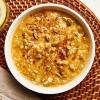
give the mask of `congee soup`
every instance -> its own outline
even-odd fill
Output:
[[[12,45],[11,49],[12,55],[13,60],[18,70],[25,78],[38,85],[45,87],[53,87],[62,85],[66,84],[76,78],[82,71],[85,67],[88,60],[90,44],[89,42],[89,38],[83,27],[74,18],[70,16],[65,13],[56,11],[49,10],[46,10],[35,13],[36,14],[33,13],[25,17],[19,24],[14,33],[14,35],[12,41]]]

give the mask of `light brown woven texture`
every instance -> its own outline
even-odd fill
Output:
[[[5,26],[2,31],[2,34],[0,34],[0,66],[6,69],[7,69],[6,60],[5,62],[4,53],[4,43],[5,37],[7,33],[7,31],[14,19],[23,11],[32,6],[34,6],[38,4],[50,2],[54,3],[58,3],[63,4],[73,9],[83,16],[87,22],[90,26],[93,32],[94,32],[96,48],[96,53],[94,63],[92,68],[86,78],[77,86],[71,90],[61,94],[54,95],[50,95],[36,94],[38,95],[44,100],[76,100],[90,100],[95,99],[100,100],[100,23],[99,21],[91,11],[82,3],[78,0],[4,0],[6,1],[9,8],[10,9],[9,18]]]

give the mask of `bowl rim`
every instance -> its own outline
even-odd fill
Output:
[[[56,94],[64,92],[69,90],[73,88],[79,84],[86,76],[90,70],[92,66],[94,60],[95,52],[95,43],[93,33],[86,21],[84,20],[82,16],[77,13],[77,12],[72,9],[60,4],[54,4],[51,3],[47,4],[42,4],[34,6],[30,8],[29,8],[23,12],[14,20],[9,29],[6,36],[4,48],[5,57],[7,65],[11,73],[18,82],[28,89],[33,91],[36,92],[44,94]],[[9,40],[11,36],[10,35],[15,33],[11,31],[13,31],[13,27],[17,25],[15,24],[18,24],[18,20],[22,18],[24,16],[29,15],[27,14],[31,11],[36,11],[34,10],[39,9],[43,7],[56,7],[61,8],[70,12],[71,13],[72,13],[77,16],[81,21],[82,19],[82,21],[87,29],[88,29],[90,37],[91,37],[92,51],[92,55],[89,61],[88,67],[86,69],[81,77],[79,75],[77,79],[75,79],[74,84],[70,83],[69,84],[71,85],[67,86],[63,85],[64,86],[50,88],[46,88],[38,86],[31,84],[28,82],[30,80],[24,81],[25,80],[20,77],[21,76],[24,78],[22,75],[19,76],[19,74],[16,69],[14,69],[11,58],[12,58],[11,55],[10,56],[8,50],[9,52],[9,48],[11,53],[11,49],[10,48],[12,47],[8,46],[12,44],[8,42],[10,41]]]

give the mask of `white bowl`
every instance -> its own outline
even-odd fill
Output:
[[[28,9],[19,15],[14,21],[10,27],[7,34],[5,42],[5,49],[4,47],[6,61],[9,69],[14,77],[15,77],[16,80],[24,86],[29,89],[36,92],[46,94],[55,94],[67,91],[71,89],[77,85],[85,78],[89,71],[91,69],[95,54],[95,46],[94,37],[92,32],[90,28],[86,22],[78,13],[71,9],[65,6],[57,4],[43,4],[35,6],[34,6]],[[80,75],[75,78],[75,79],[68,83],[64,85],[57,87],[42,87],[38,85],[36,85],[32,83],[21,75],[17,69],[13,61],[11,54],[11,44],[13,35],[16,28],[20,22],[23,18],[24,17],[33,12],[35,12],[43,10],[44,9],[49,9],[61,11],[66,13],[72,16],[77,20],[79,20],[77,21],[81,23],[84,28],[84,29],[87,33],[89,35],[90,41],[90,51],[89,58],[87,62],[87,65],[86,66],[80,74]]]

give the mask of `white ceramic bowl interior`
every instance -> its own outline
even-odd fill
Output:
[[[56,4],[43,4],[35,6],[34,6],[28,9],[19,15],[14,21],[10,27],[7,34],[5,42],[5,49],[4,47],[6,61],[9,69],[14,77],[15,77],[16,80],[24,86],[29,89],[36,92],[46,94],[55,94],[67,91],[71,89],[80,83],[86,76],[91,68],[94,58],[95,52],[95,46],[94,37],[92,32],[90,28],[86,22],[78,13],[67,7],[62,5]],[[49,9],[61,11],[70,15],[74,17],[77,21],[81,23],[84,28],[84,29],[89,36],[90,40],[90,51],[89,58],[87,62],[87,65],[86,66],[80,74],[80,75],[70,82],[64,85],[57,87],[49,88],[51,87],[42,87],[35,84],[34,84],[22,76],[17,69],[13,61],[11,53],[11,44],[13,35],[16,28],[22,19],[26,16],[31,13],[35,13],[35,12],[44,10],[45,9]]]

